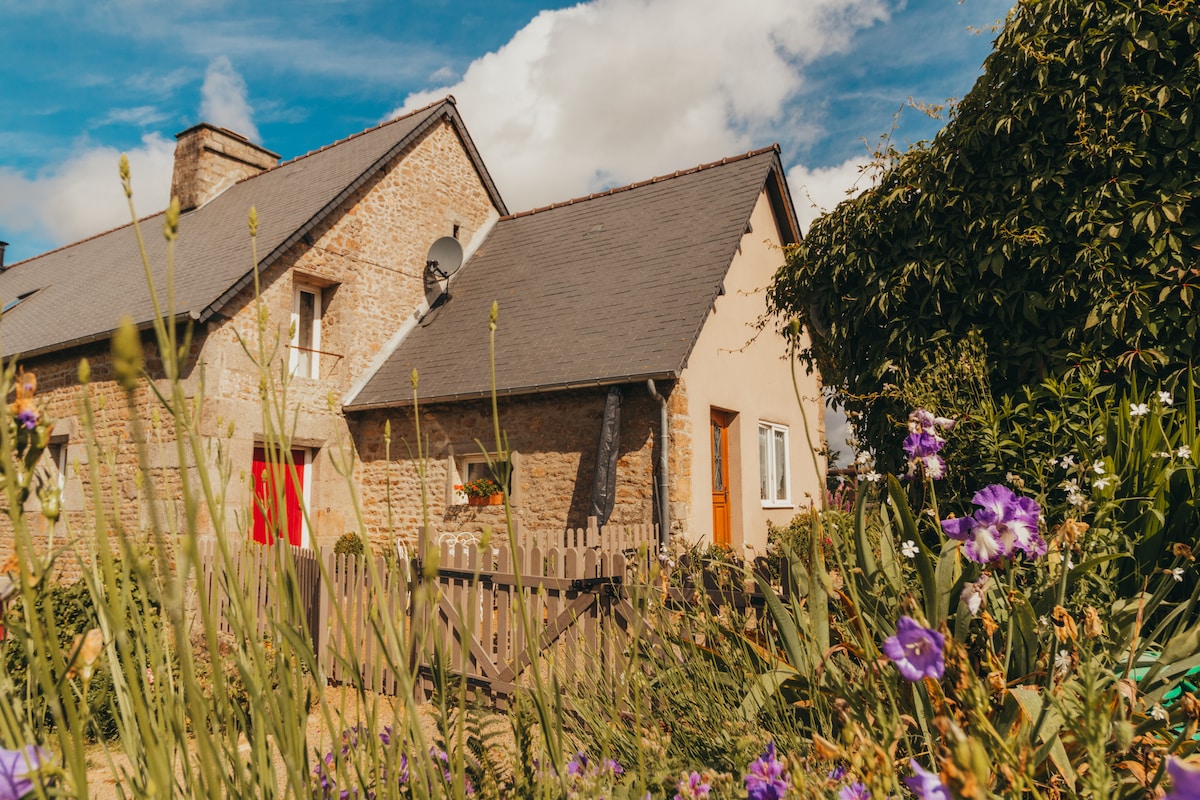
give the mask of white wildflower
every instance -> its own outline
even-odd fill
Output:
[[[872,470],[868,472],[863,474],[862,478],[867,481],[873,483],[880,481],[882,478],[881,474]]]
[[[1185,445],[1178,448],[1175,453],[1179,459],[1191,459],[1192,453],[1190,446]]]
[[[864,451],[859,453],[856,458],[856,464],[867,465],[872,462],[872,457],[870,453]]]
[[[1084,505],[1085,499],[1081,493],[1077,491],[1069,491],[1066,498],[1067,501],[1070,505],[1078,507]]]
[[[901,552],[906,558],[915,558],[918,552],[918,547],[914,540],[909,539],[902,543]]]
[[[1064,675],[1070,672],[1072,662],[1070,650],[1060,649],[1056,655],[1055,660],[1055,670]]]
[[[1110,478],[1099,478],[1093,481],[1093,488],[1096,490],[1102,490],[1106,488],[1110,482]]]
[[[1147,404],[1143,403],[1140,404],[1136,403],[1131,403],[1129,413],[1131,417],[1138,417],[1146,415],[1149,413],[1149,408]]]
[[[1063,469],[1068,469],[1074,466],[1075,461],[1075,457],[1069,454],[1061,457],[1060,462]]]
[[[1058,466],[1058,457],[1052,457],[1047,462],[1049,468],[1054,468]]]
[[[1100,444],[1104,444],[1105,442],[1105,438],[1103,434],[1100,434],[1095,437],[1095,441]]]
[[[1169,459],[1172,457],[1172,453],[1169,451],[1157,451],[1152,453],[1152,457],[1162,459]]]
[[[1160,721],[1167,721],[1169,717],[1167,711],[1160,705],[1156,705],[1151,709],[1150,716],[1154,719]]]
[[[1106,472],[1106,468],[1103,462],[1099,461],[1093,463],[1092,468],[1093,472],[1098,475],[1104,475]]]
[[[1164,405],[1169,406],[1173,404],[1173,398],[1170,392],[1164,391],[1159,391],[1158,394],[1159,401]]]
[[[1184,574],[1184,569],[1180,567],[1173,568],[1169,572],[1176,582],[1182,582]]]

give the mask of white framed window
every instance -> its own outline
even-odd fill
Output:
[[[293,375],[311,378],[320,378],[319,358],[321,343],[322,291],[319,287],[297,282],[295,286],[291,324],[292,331],[290,368]]]
[[[789,434],[787,426],[761,421],[758,428],[759,441],[760,495],[764,507],[791,507],[789,457]]]

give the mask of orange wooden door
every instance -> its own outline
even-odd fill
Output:
[[[270,543],[276,539],[276,532],[286,531],[288,542],[297,547],[302,544],[303,519],[300,500],[305,474],[305,450],[298,449],[291,451],[296,476],[286,476],[287,465],[283,463],[269,464],[264,447],[255,447],[253,453],[252,476],[254,488],[254,502],[252,535],[255,542]],[[279,515],[278,499],[281,490],[284,502],[283,514]]]
[[[729,474],[729,431],[730,415],[712,408],[711,416],[712,472],[713,544],[729,547],[731,543],[730,485]]]

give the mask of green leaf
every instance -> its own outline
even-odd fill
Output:
[[[937,615],[938,601],[938,593],[934,567],[929,552],[920,535],[914,518],[900,483],[894,475],[888,475],[888,495],[891,499],[900,527],[902,539],[917,542],[918,550],[914,560],[922,587],[924,609],[928,623],[935,627],[942,619]]]
[[[1045,743],[1047,751],[1051,760],[1073,790],[1076,782],[1076,775],[1060,737],[1063,725],[1062,716],[1039,691],[1017,687],[1009,690],[1031,722],[1037,726],[1034,736],[1035,741]]]

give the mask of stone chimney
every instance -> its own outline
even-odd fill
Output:
[[[181,211],[187,211],[201,206],[232,184],[244,178],[258,174],[278,163],[280,156],[251,142],[237,133],[204,122],[177,134],[171,195],[179,199]]]

